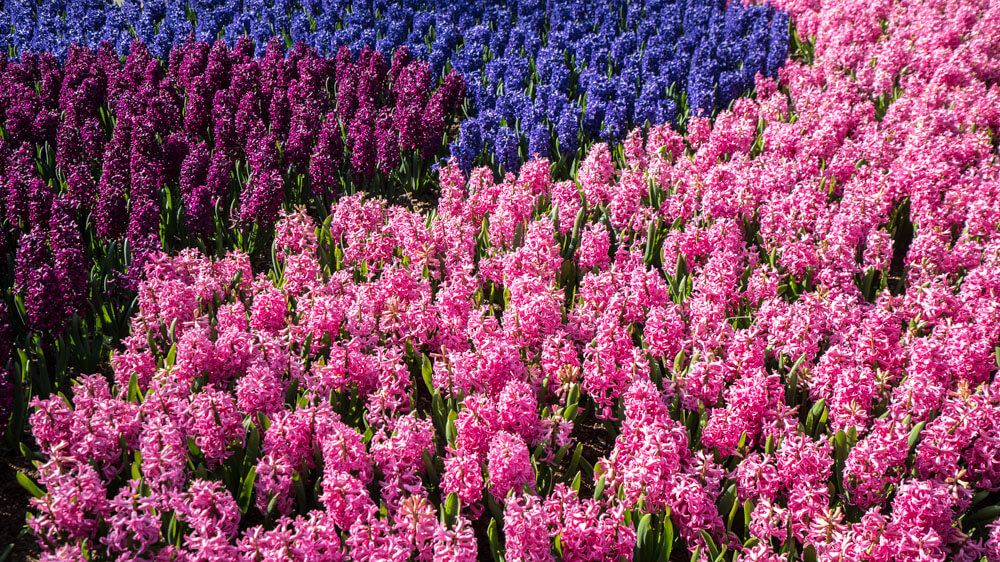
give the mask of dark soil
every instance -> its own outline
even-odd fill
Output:
[[[904,266],[905,257],[912,242],[914,234],[914,228],[910,220],[909,203],[907,202],[903,211],[904,214],[900,223],[899,229],[893,250],[893,254],[891,258],[888,279],[888,286],[893,295],[897,295],[902,294],[903,288],[904,278],[906,274]]]
[[[488,536],[488,527],[491,517],[489,511],[484,509],[484,513],[479,518],[472,522],[472,527],[477,543],[477,558],[480,560],[492,561],[491,548]]]
[[[598,460],[609,455],[614,446],[614,442],[604,425],[594,414],[594,408],[591,404],[585,408],[581,406],[580,413],[574,422],[574,427],[571,436],[574,441],[583,444],[582,458],[589,462],[592,466],[596,466]],[[589,498],[593,496],[596,479],[582,477],[579,492],[580,498]]]
[[[437,190],[422,189],[415,193],[411,193],[407,192],[400,195],[397,203],[412,211],[416,211],[425,216],[437,207],[439,194]]]
[[[26,515],[29,504],[29,493],[16,481],[16,472],[21,471],[34,479],[38,476],[36,468],[26,459],[13,451],[0,450],[0,555],[13,543],[14,547],[7,560],[14,562],[39,560],[40,549],[26,528]]]

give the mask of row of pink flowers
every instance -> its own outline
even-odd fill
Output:
[[[1000,197],[995,132],[1000,129],[999,7],[987,2],[785,2],[802,34],[816,34],[815,60],[788,63],[776,81],[759,79],[755,99],[740,100],[714,122],[693,117],[683,137],[665,126],[633,131],[620,149],[595,145],[573,181],[552,178],[547,160],[534,160],[498,182],[485,168],[464,176],[454,165],[441,168],[441,201],[430,216],[356,197],[341,198],[321,226],[301,212],[286,213],[277,227],[272,270],[254,272],[246,255],[211,260],[190,252],[154,259],[140,288],[139,309],[110,384],[98,375],[78,381],[72,406],[59,397],[37,402],[32,431],[47,460],[40,469],[45,495],[33,501],[32,528],[52,557],[91,551],[168,559],[475,559],[484,540],[513,560],[632,558],[650,539],[647,515],[692,553],[731,552],[740,560],[789,560],[806,551],[823,560],[1000,560],[1000,535],[988,498],[1000,489],[1000,402],[995,351],[1000,341]]]

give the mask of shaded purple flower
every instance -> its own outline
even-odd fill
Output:
[[[391,174],[400,164],[400,154],[398,137],[398,133],[393,126],[392,111],[388,108],[382,108],[379,113],[376,129],[377,159],[378,169],[385,174]]]
[[[34,151],[30,144],[24,143],[9,157],[4,171],[6,176],[5,195],[6,219],[14,225],[27,221],[29,212],[29,195],[35,170]]]
[[[330,195],[336,191],[337,179],[337,169],[340,165],[343,158],[343,143],[339,124],[336,113],[330,111],[324,119],[312,157],[310,161],[309,172],[313,193],[318,194]]]
[[[249,156],[248,162],[251,169],[251,175],[240,196],[240,220],[245,223],[267,224],[273,222],[280,208],[284,193],[284,179],[278,168],[277,138],[272,132],[261,138],[256,144],[256,149]]]
[[[103,169],[98,188],[97,204],[94,210],[94,224],[98,234],[105,240],[115,239],[123,235],[126,229],[126,203],[125,186],[130,184],[129,152],[131,145],[131,121],[127,118],[122,118],[118,122],[112,139],[104,155]]]
[[[420,148],[421,156],[425,159],[432,157],[442,143],[445,127],[446,111],[442,93],[439,89],[431,98],[425,107],[423,113],[423,141]]]
[[[351,123],[347,134],[348,138],[347,144],[351,152],[351,167],[353,172],[362,178],[370,178],[375,171],[376,159],[376,143],[374,127],[374,116],[371,108],[366,107],[358,111]]]
[[[185,225],[189,230],[197,235],[207,235],[212,229],[212,218],[211,214],[213,205],[212,195],[207,186],[208,171],[211,160],[206,143],[200,142],[192,142],[189,146],[188,153],[184,160],[181,168],[180,183],[181,194],[184,202]]]
[[[50,224],[50,240],[53,256],[53,264],[61,286],[66,317],[81,312],[87,307],[89,266],[85,252],[74,202],[66,195],[55,198],[52,204]]]
[[[130,161],[129,219],[127,239],[132,255],[129,271],[129,279],[134,284],[139,282],[147,256],[159,245],[159,193],[163,182],[162,155],[151,124],[138,121],[132,133],[132,146]]]
[[[48,331],[58,329],[65,317],[64,301],[59,277],[52,263],[48,242],[46,225],[36,227],[21,237],[17,252],[15,266],[15,289],[23,295],[27,328],[36,331]]]
[[[430,77],[429,67],[424,63],[415,63],[405,67],[393,87],[396,98],[394,122],[399,133],[400,149],[407,150],[422,149],[425,143],[425,134],[423,124],[424,110],[427,100]]]

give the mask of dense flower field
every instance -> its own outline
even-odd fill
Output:
[[[63,56],[74,42],[95,48],[106,40],[117,52],[127,52],[133,38],[144,40],[154,54],[165,59],[173,47],[193,36],[208,43],[220,38],[235,46],[240,38],[253,38],[259,56],[276,33],[290,46],[301,41],[332,57],[337,46],[348,46],[356,52],[370,46],[388,56],[403,45],[417,58],[427,59],[434,77],[455,69],[468,79],[469,111],[478,118],[468,122],[452,152],[467,173],[475,162],[487,162],[517,173],[520,163],[535,152],[567,166],[596,139],[620,141],[633,125],[669,123],[690,113],[712,113],[751,89],[756,72],[772,77],[787,57],[789,39],[787,13],[765,6],[710,0],[641,3],[618,0],[585,4],[564,0],[552,2],[435,2],[401,1],[371,3],[302,1],[194,2],[170,0],[107,2],[43,2],[15,1],[0,15],[1,47],[11,52],[50,52]]]
[[[224,44],[187,43],[171,52],[168,66],[153,58],[143,43],[136,41],[123,62],[106,43],[95,50],[73,47],[64,65],[50,54],[26,55],[18,62],[0,58],[0,112],[4,125],[0,146],[0,175],[3,179],[3,250],[14,263],[6,284],[18,308],[16,336],[20,343],[58,358],[38,379],[71,365],[92,371],[105,353],[100,346],[105,337],[117,340],[127,332],[128,308],[150,252],[195,246],[220,255],[233,246],[253,255],[268,253],[273,225],[281,206],[307,202],[322,217],[333,195],[362,188],[371,193],[388,193],[391,186],[405,182],[411,192],[432,181],[431,163],[446,150],[444,128],[453,122],[464,97],[464,79],[454,71],[435,87],[425,62],[414,60],[403,47],[390,60],[367,48],[354,56],[344,47],[335,58],[323,58],[303,44],[286,54],[280,43],[272,40],[263,58],[255,60],[248,39],[230,51]]]
[[[317,3],[137,3],[4,3],[0,20],[13,60],[0,59],[0,141],[6,286],[0,314],[0,407],[13,406],[7,441],[35,463],[38,478],[17,477],[32,497],[26,526],[47,560],[935,560],[1000,561],[1000,211],[1000,4],[986,0],[782,0],[764,6],[658,2],[605,4],[576,13],[562,3],[447,7],[411,3],[360,7]],[[428,207],[397,204],[400,185],[437,196]],[[573,122],[572,150],[559,135],[562,116]]]

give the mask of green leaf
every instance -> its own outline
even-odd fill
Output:
[[[137,449],[134,453],[134,460],[131,466],[131,472],[132,478],[136,480],[140,480],[142,476],[141,471],[141,452]]]
[[[674,359],[673,366],[673,372],[676,374],[681,372],[681,367],[683,363],[686,358],[685,352],[682,350],[677,353]]]
[[[650,373],[651,379],[658,388],[662,388],[663,374],[661,364],[659,360],[652,357],[650,357]]]
[[[585,220],[586,214],[586,205],[582,205],[575,218],[573,227],[572,232],[571,239],[574,244],[579,240],[580,231]]]
[[[253,495],[254,486],[256,479],[256,469],[253,465],[242,482],[240,493],[238,500],[238,504],[242,513],[246,513],[250,506]]]
[[[433,380],[432,376],[433,372],[433,367],[431,362],[427,355],[423,353],[422,360],[422,374],[423,380],[429,392],[434,394],[435,390],[433,386]]]
[[[561,465],[563,458],[565,458],[565,455],[568,450],[568,445],[564,445],[557,450],[554,461],[556,465]],[[538,459],[540,455],[534,455],[534,458]]]
[[[491,518],[487,530],[487,534],[490,545],[490,550],[496,562],[504,562],[504,550],[501,544],[499,534],[497,522],[496,518]]]
[[[786,387],[786,404],[795,405],[797,401],[796,398],[798,394],[798,369],[804,362],[806,358],[806,353],[803,353],[795,362],[789,372]]]
[[[679,280],[687,276],[689,272],[686,261],[685,253],[681,252],[678,256],[678,258],[675,275],[675,279]]]
[[[134,370],[130,377],[128,385],[128,391],[127,396],[129,402],[134,402],[138,403],[139,399],[141,399],[141,393],[138,387],[137,374]]]
[[[269,500],[265,515],[270,519],[273,514],[275,513],[278,500],[280,496],[276,494]]]
[[[843,471],[848,454],[847,440],[846,435],[843,430],[839,430],[833,437],[834,453],[835,464],[834,462],[834,483],[836,488],[840,493],[844,493],[843,476]]]
[[[307,358],[311,354],[313,333],[311,332],[306,335],[306,336],[303,342],[301,354],[303,358]]]
[[[966,521],[971,525],[974,525],[986,521],[991,521],[1000,516],[1000,505],[989,505],[977,511],[969,516]]]
[[[974,495],[970,503],[970,507],[973,507],[979,504],[989,496],[991,492],[988,490],[981,490]]]
[[[424,449],[421,454],[422,459],[428,476],[431,482],[437,483],[439,482],[438,473],[434,460],[428,449]]]
[[[593,499],[598,499],[602,497],[606,484],[606,476],[602,475],[595,486],[593,495]]]
[[[846,460],[847,452],[846,435],[843,430],[839,430],[834,436],[834,443],[835,451],[838,461]]]
[[[293,377],[285,392],[285,402],[290,406],[294,407],[297,401],[298,395],[299,379]]]
[[[446,421],[446,413],[444,409],[444,402],[442,396],[438,393],[433,393],[431,403],[433,413],[435,417],[435,421],[442,425],[445,419]]]
[[[301,474],[296,473],[293,479],[293,486],[295,491],[296,499],[300,509],[304,513],[309,511],[309,504]]]
[[[912,451],[916,446],[919,440],[922,431],[926,424],[926,421],[921,421],[914,426],[911,430],[908,439],[908,448]]]
[[[576,271],[576,266],[574,261],[570,259],[565,259],[560,269],[559,280],[560,286],[565,286],[571,282]]]
[[[255,466],[260,447],[260,443],[261,439],[260,432],[256,425],[250,424],[249,436],[247,440],[246,448],[244,452],[244,463],[242,472],[246,473]]]
[[[773,454],[775,451],[775,441],[772,435],[769,435],[765,440],[765,454]]]
[[[457,435],[457,429],[453,419],[451,419],[451,415],[455,412],[453,411],[449,413],[449,417],[448,421],[446,425],[446,441],[450,446],[454,446]]]
[[[669,508],[666,514],[664,514],[663,535],[660,551],[660,562],[668,562],[672,553],[674,539],[674,531],[672,522],[669,516]]]
[[[447,497],[444,503],[443,515],[444,517],[444,523],[449,526],[453,526],[458,516],[460,508],[459,503],[459,499],[456,493],[452,492]]]
[[[487,506],[492,516],[497,520],[503,520],[503,510],[499,506],[491,493],[485,493]]]
[[[570,404],[566,409],[563,414],[563,418],[567,420],[572,421],[576,418],[578,411],[578,404]]]
[[[35,498],[42,498],[45,494],[31,478],[18,470],[16,473],[16,478],[19,484]]]
[[[37,453],[33,451],[22,441],[19,445],[20,451],[23,457],[29,460],[45,460],[42,456]]]
[[[690,442],[698,442],[698,429],[700,428],[701,416],[701,412],[691,412],[688,418],[687,430],[688,432]]]
[[[16,443],[20,442],[23,434],[23,427],[28,415],[28,401],[24,395],[26,390],[25,379],[17,380],[15,377],[13,388],[13,410],[6,434],[6,440],[11,447]]]
[[[710,557],[713,561],[719,556],[719,552],[718,548],[715,544],[710,534],[706,530],[701,530],[700,534],[702,538],[705,542],[708,548]],[[693,556],[692,560],[697,560]]]
[[[651,219],[647,226],[646,241],[643,258],[643,263],[648,266],[652,261],[652,253],[654,242],[654,235],[655,229],[654,225],[656,221]]]
[[[567,470],[567,475],[577,472],[577,478],[580,474],[576,471],[582,457],[583,447],[583,443],[579,443],[575,449],[569,466]]]
[[[167,532],[167,538],[169,543],[174,543],[177,538],[177,526],[178,522],[175,513],[170,518],[168,525]]]
[[[177,348],[176,344],[172,344],[167,354],[165,361],[165,365],[169,367],[174,365],[176,361]]]
[[[816,421],[821,415],[825,407],[825,399],[821,397],[812,407],[806,417],[805,426],[807,433],[812,434],[815,428]]]
[[[792,527],[789,525],[787,529],[786,538],[778,554],[786,554],[788,560],[794,560],[798,558],[797,545],[797,541],[793,538]]]
[[[265,431],[269,428],[271,424],[269,418],[262,412],[258,412],[257,419],[260,425],[260,428]]]
[[[640,519],[636,532],[636,545],[637,549],[645,549],[648,545],[648,535],[652,519],[652,515],[648,513]]]
[[[735,484],[728,488],[723,498],[723,503],[720,505],[730,505],[729,502],[731,502],[731,506],[729,508],[729,512],[727,520],[727,532],[731,529],[735,517],[740,507],[736,497],[736,488]]]
[[[188,449],[192,460],[200,458],[201,454],[200,447],[196,443],[194,437],[189,436],[187,440]]]
[[[49,379],[47,366],[44,360],[44,355],[39,348],[37,359],[37,363],[36,367],[30,370],[30,378],[32,389],[39,388],[39,396],[46,399],[51,393],[51,388]],[[25,366],[26,368],[31,364],[26,362]]]
[[[578,383],[573,383],[570,388],[567,399],[567,405],[574,405],[578,404],[579,399],[580,387]]]

